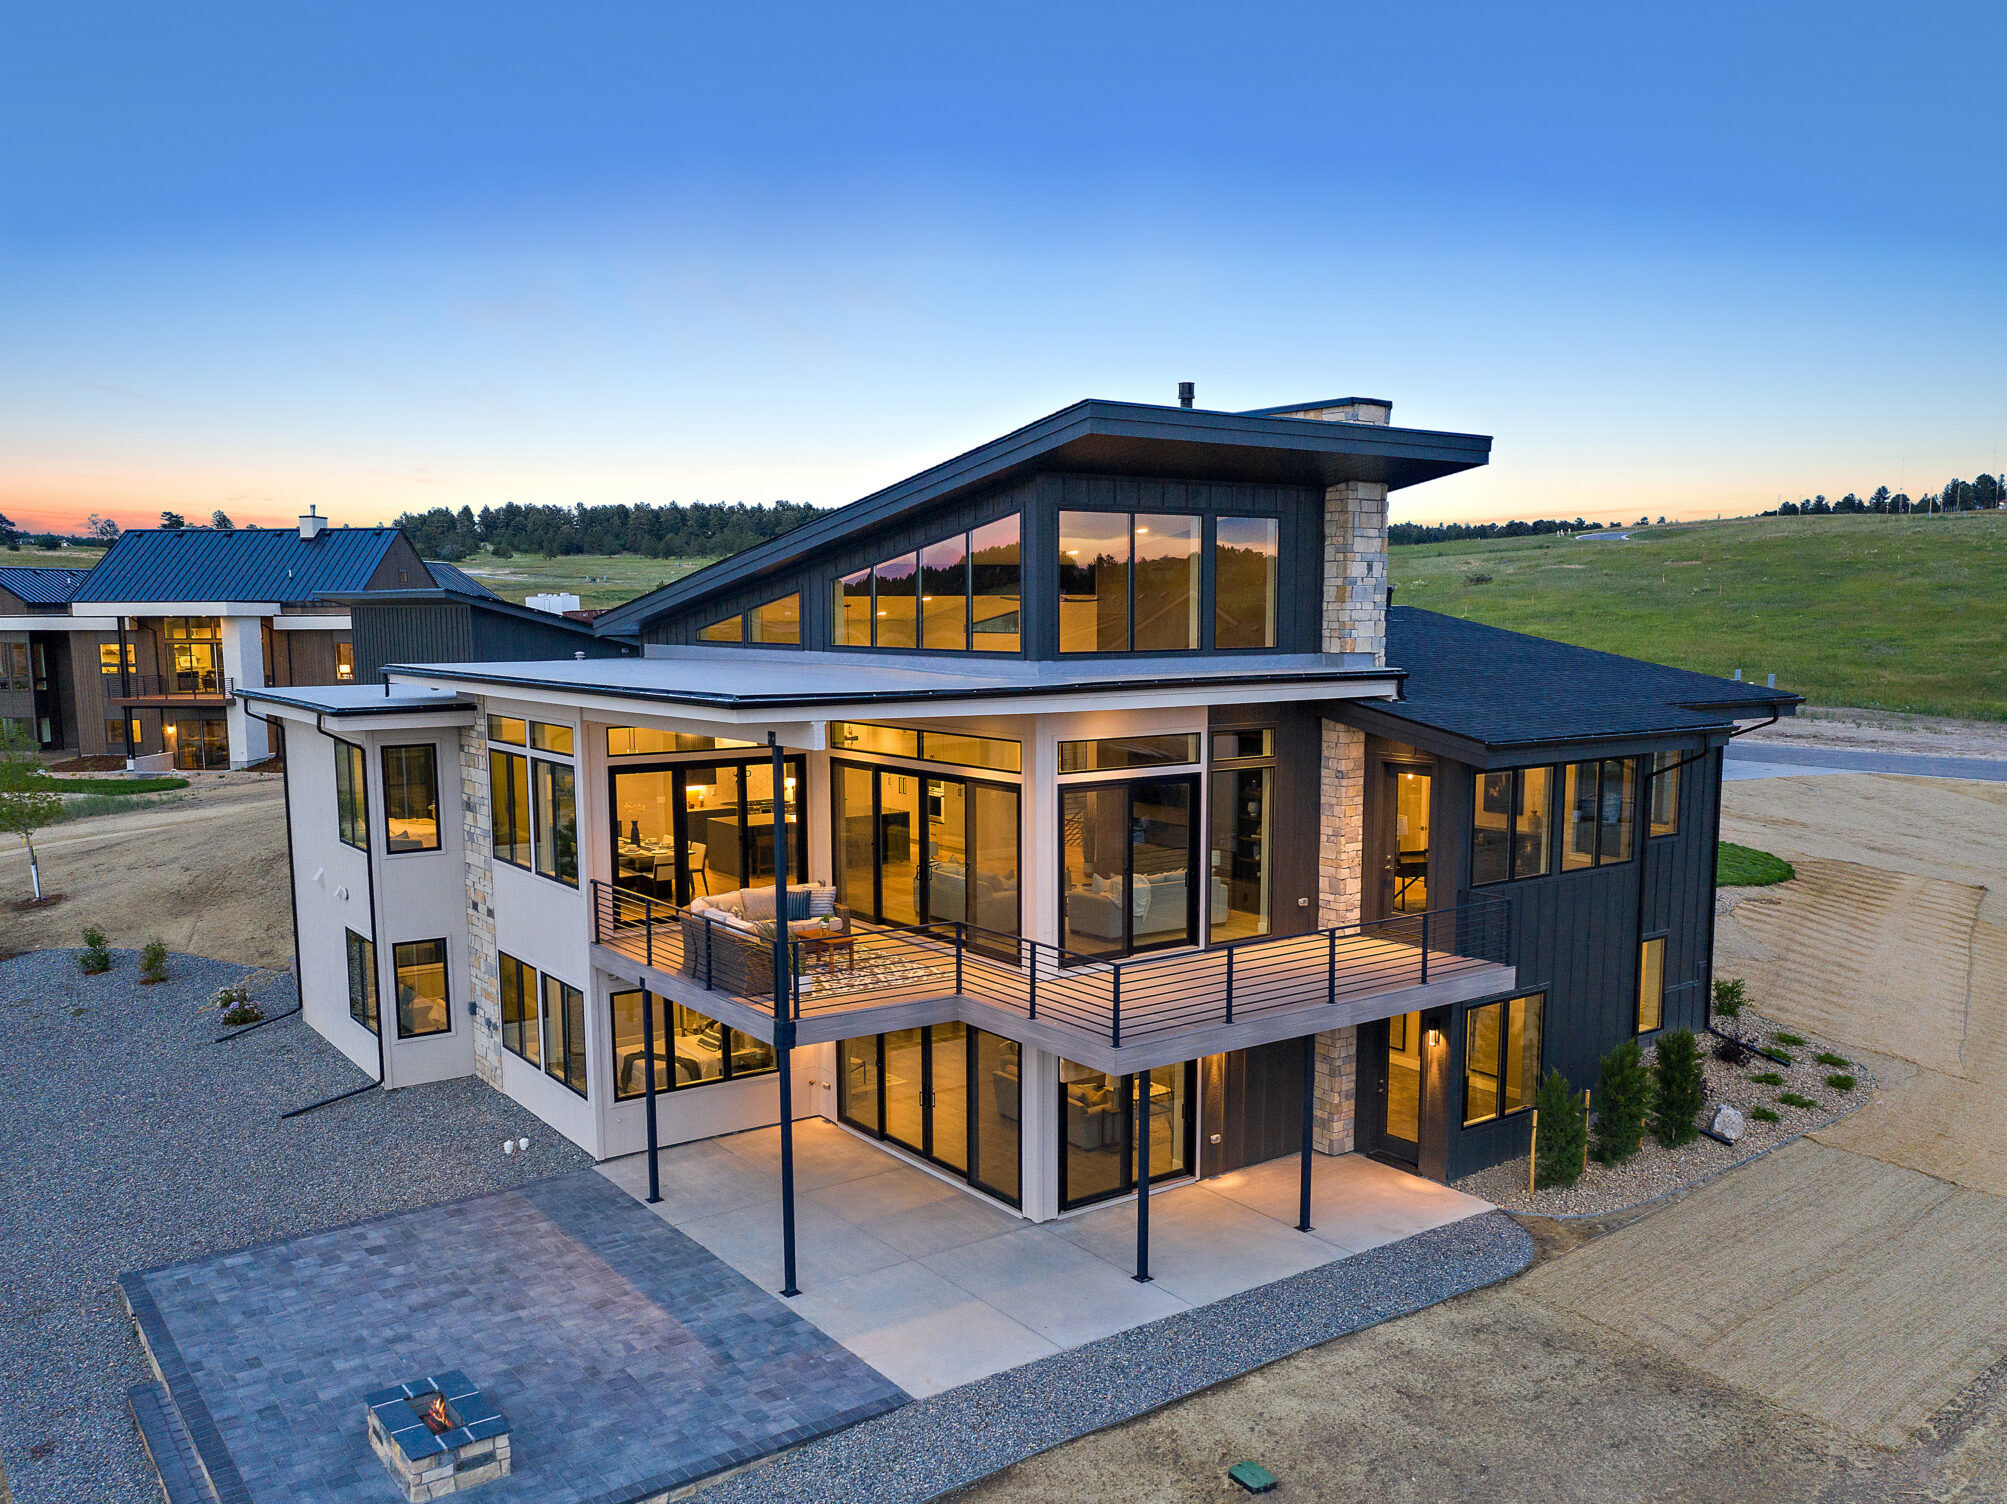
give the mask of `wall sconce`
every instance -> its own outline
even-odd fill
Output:
[[[1425,1031],[1425,1041],[1430,1048],[1440,1048],[1444,1042],[1443,1032],[1440,1028],[1431,1027]]]

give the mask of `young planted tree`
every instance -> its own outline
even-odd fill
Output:
[[[27,847],[33,900],[40,903],[44,896],[32,834],[61,818],[61,801],[55,793],[33,787],[31,779],[38,767],[35,743],[18,721],[0,718],[0,833],[20,835]]]
[[[1551,1070],[1536,1090],[1535,1105],[1538,1117],[1534,1182],[1536,1187],[1573,1185],[1582,1172],[1585,1141],[1584,1109],[1581,1097],[1572,1091],[1565,1077],[1557,1070]]]
[[[1591,1132],[1590,1154],[1599,1162],[1614,1165],[1630,1159],[1641,1147],[1653,1098],[1653,1080],[1645,1066],[1641,1048],[1635,1040],[1628,1040],[1609,1053],[1601,1062],[1596,1096],[1597,1116]]]
[[[1705,1087],[1701,1057],[1694,1037],[1689,1030],[1675,1030],[1660,1037],[1652,1073],[1655,1095],[1652,1122],[1653,1136],[1670,1148],[1690,1141],[1699,1134],[1695,1120],[1705,1104]]]

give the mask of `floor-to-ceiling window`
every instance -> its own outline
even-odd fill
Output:
[[[1059,1189],[1062,1210],[1135,1191],[1137,1182],[1136,1075],[1113,1075],[1063,1060],[1059,1064]],[[1148,1075],[1150,1174],[1153,1182],[1191,1174],[1195,1135],[1196,1061],[1158,1067]]]
[[[1272,928],[1272,836],[1274,785],[1274,731],[1269,727],[1213,733],[1210,781],[1210,893],[1207,901],[1209,938],[1215,943],[1268,934]]]
[[[1061,946],[1079,955],[1104,956],[1196,943],[1198,906],[1192,883],[1197,872],[1198,780],[1194,774],[1163,777],[1068,783],[1061,788]],[[1174,753],[1176,760],[1196,760],[1196,736],[1135,739],[1188,745],[1191,751]],[[1069,772],[1067,748],[1103,746],[1099,743],[1062,743],[1061,771]],[[1092,762],[1081,768],[1085,754],[1075,754],[1074,768],[1097,771],[1106,762]]]
[[[1015,1205],[1020,1195],[1020,1046],[1015,1042],[960,1023],[946,1023],[839,1041],[839,1117],[847,1124],[877,1138],[894,1143],[966,1178],[972,1185]]]
[[[616,768],[611,772],[617,886],[675,903],[775,883],[772,761],[768,758]],[[801,883],[806,872],[806,832],[800,818],[801,794],[806,782],[805,760],[798,757],[787,760],[783,792],[791,840],[790,883]]]
[[[1019,788],[930,770],[863,766],[839,761],[833,767],[836,866],[839,901],[859,915],[892,924],[967,923],[1002,937],[1020,933],[1019,864]]]

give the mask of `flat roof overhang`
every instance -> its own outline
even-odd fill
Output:
[[[386,694],[377,686],[339,685],[310,687],[239,689],[238,698],[248,704],[264,704],[279,718],[312,726],[329,719],[356,731],[473,725],[479,708],[472,702],[450,693],[408,692]]]

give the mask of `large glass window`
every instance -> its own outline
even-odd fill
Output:
[[[1215,524],[1214,567],[1214,646],[1219,649],[1268,648],[1276,646],[1277,579],[1279,548],[1279,520],[1261,517],[1219,517]]]
[[[849,1125],[908,1149],[966,1178],[970,1183],[1014,1205],[1019,1198],[1021,1138],[1020,1045],[958,1022],[839,1041],[839,1117]]]
[[[920,731],[865,723],[831,722],[828,728],[830,746],[835,750],[848,750],[963,766],[1018,772],[1021,766],[1021,744],[1015,740],[937,731]]]
[[[1131,549],[1129,513],[1061,512],[1058,569],[1060,595],[1059,636],[1062,653],[1129,650],[1130,569]]]
[[[693,763],[661,768],[618,768],[613,775],[613,829],[617,886],[670,903],[686,904],[700,896],[716,897],[745,888],[771,885],[774,880],[772,774],[769,761],[724,763]],[[797,757],[788,761],[785,792],[792,846],[790,881],[799,881],[806,870],[806,835],[798,812],[805,761]]]
[[[343,843],[364,851],[369,850],[369,843],[364,752],[361,747],[336,740],[334,750],[339,838]]]
[[[1062,1210],[1135,1191],[1137,1183],[1138,1145],[1135,1131],[1138,1076],[1116,1076],[1060,1060],[1060,1193]],[[1196,1063],[1188,1062],[1158,1067],[1147,1077],[1151,1180],[1156,1182],[1191,1173]]]
[[[571,726],[531,721],[529,728],[532,749],[569,757],[575,752],[575,731]]]
[[[605,730],[608,756],[627,756],[710,751],[751,747],[754,742],[639,727],[610,726]]]
[[[447,941],[440,939],[394,944],[393,953],[396,984],[398,1031],[399,1038],[412,1038],[449,1032],[452,1027],[447,975]]]
[[[881,648],[912,648],[918,646],[918,554],[906,554],[874,566],[874,645]]]
[[[581,990],[546,973],[542,978],[542,1043],[545,1072],[582,1096],[587,1096],[587,1081],[584,994]]]
[[[1021,641],[1020,519],[1016,514],[973,530],[970,536],[970,587],[971,647],[978,651],[1019,652]]]
[[[351,931],[345,931],[349,1007],[352,1018],[373,1033],[379,1028],[378,984],[376,975],[373,942]]]
[[[504,1047],[532,1065],[540,1064],[540,1040],[537,997],[537,972],[525,963],[504,953],[498,953],[502,1035]]]
[[[1644,939],[1641,944],[1639,975],[1636,1031],[1641,1034],[1656,1030],[1663,1026],[1665,937],[1661,936]]]
[[[535,838],[535,870],[541,874],[576,887],[578,879],[575,773],[570,765],[534,758],[532,778]]]
[[[903,924],[965,922],[1001,936],[1020,934],[1019,790],[1012,786],[890,768],[871,768],[836,764],[836,840],[838,900],[862,916]]]
[[[1137,652],[1195,650],[1200,646],[1200,517],[1139,514],[1134,518],[1134,552],[1133,647]]]
[[[1567,824],[1563,848],[1563,867],[1568,871],[1629,860],[1631,854],[1635,791],[1635,763],[1627,758],[1569,764],[1566,771]]]
[[[169,688],[173,693],[214,695],[223,691],[219,670],[220,651],[220,625],[216,618],[168,618],[165,623],[166,653],[171,669]]]
[[[701,642],[739,643],[743,641],[744,629],[743,617],[737,613],[727,618],[707,624],[700,629],[697,635]]]
[[[1530,1108],[1540,1075],[1544,994],[1533,994],[1469,1008],[1466,1015],[1465,1038],[1466,1044],[1464,1122],[1467,1126]]]
[[[490,749],[491,821],[493,853],[495,859],[527,870],[531,864],[529,759],[521,755]]]
[[[437,775],[435,747],[426,745],[384,747],[383,758],[388,851],[392,853],[439,850],[440,846]]]
[[[769,645],[799,646],[801,642],[801,598],[798,591],[762,604],[750,610],[703,626],[697,634],[701,642],[742,643]]]
[[[1473,886],[1548,874],[1551,867],[1551,803],[1552,769],[1539,767],[1476,774],[1474,791],[1471,882]]]
[[[1020,644],[1020,518],[1016,515],[927,544],[914,553],[903,554],[844,576],[837,582],[832,598],[832,642],[838,646],[927,649],[937,651],[1018,651]]]
[[[1196,777],[1066,785],[1062,790],[1062,947],[1081,955],[1106,956],[1164,946],[1195,944],[1195,901],[1190,887],[1196,863]]]
[[[773,1047],[661,996],[635,989],[613,993],[610,997],[615,1100],[628,1100],[646,1095],[649,1062],[643,1008],[652,1009],[655,1089],[660,1092],[774,1072],[778,1068]]]
[[[958,535],[926,546],[921,552],[920,605],[922,645],[930,649],[962,650],[968,647],[969,603],[967,535]]]
[[[1071,741],[1059,743],[1059,771],[1063,774],[1094,772],[1198,762],[1199,758],[1199,737],[1195,734],[1168,734]]]
[[[1673,835],[1678,832],[1680,783],[1684,773],[1681,763],[1686,754],[1676,751],[1663,751],[1654,754],[1650,792],[1649,815],[1649,834],[1654,837]]]
[[[1211,776],[1211,864],[1208,909],[1210,940],[1218,942],[1266,934],[1271,931],[1271,872],[1272,768],[1265,766],[1217,768]]]

